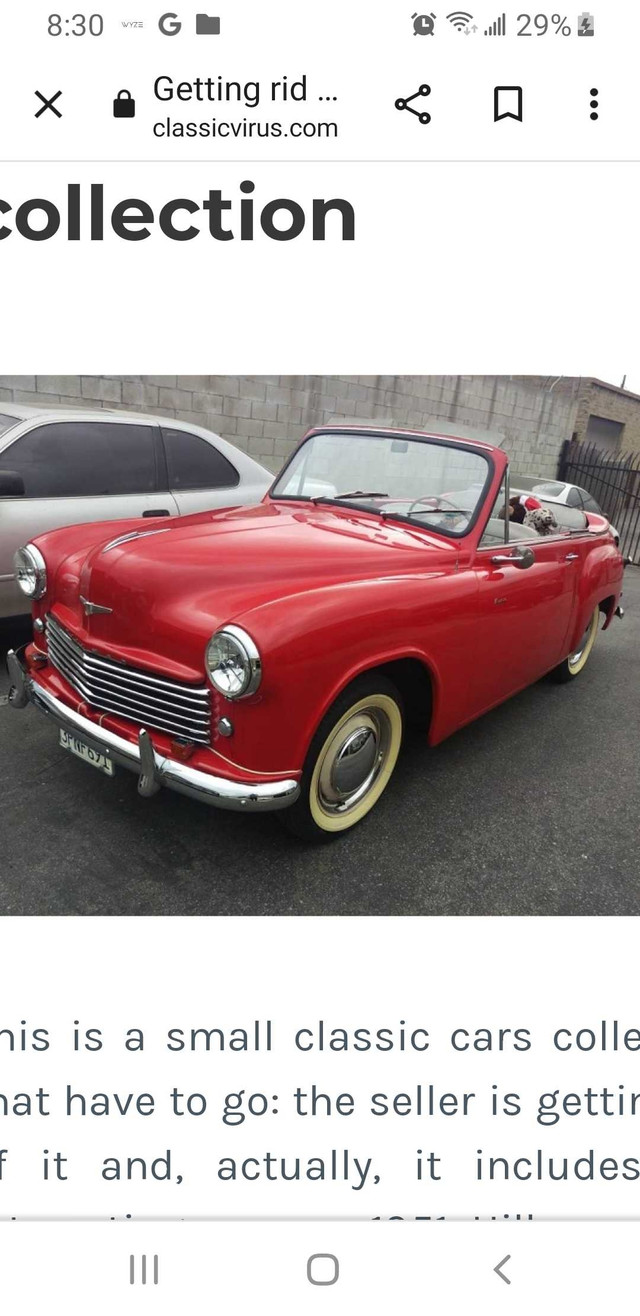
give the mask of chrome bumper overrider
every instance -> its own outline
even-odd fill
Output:
[[[101,727],[65,705],[25,672],[16,653],[9,650],[7,664],[12,685],[8,701],[13,708],[21,709],[31,702],[63,729],[77,735],[95,750],[105,755],[109,760],[138,774],[138,790],[144,796],[151,796],[163,786],[220,808],[248,812],[263,812],[283,809],[294,803],[301,791],[296,779],[277,780],[249,785],[232,781],[193,769],[186,764],[161,756],[154,748],[149,734],[144,730],[140,731],[137,745]]]

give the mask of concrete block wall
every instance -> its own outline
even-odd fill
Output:
[[[517,472],[554,477],[561,445],[573,432],[580,380],[533,376],[232,376],[220,375],[0,376],[0,406],[11,401],[37,406],[106,407],[154,414],[201,425],[225,437],[275,473],[309,426],[334,420],[355,419],[481,438],[505,447]]]

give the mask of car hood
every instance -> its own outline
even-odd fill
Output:
[[[272,502],[252,508],[202,514],[117,535],[111,526],[109,537],[85,552],[66,559],[59,570],[55,588],[58,614],[82,638],[90,637],[97,646],[118,647],[129,662],[179,651],[197,656],[197,669],[201,671],[203,644],[217,626],[241,619],[244,612],[278,599],[343,582],[403,574],[408,570],[436,570],[457,556],[456,546],[432,535],[344,508],[312,507]],[[87,613],[85,600],[110,612]]]

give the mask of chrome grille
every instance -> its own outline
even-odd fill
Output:
[[[195,687],[161,678],[139,669],[107,659],[83,647],[51,616],[46,617],[46,638],[51,662],[77,692],[96,710],[114,713],[144,728],[155,728],[186,740],[204,744],[210,744],[210,693],[207,687]]]

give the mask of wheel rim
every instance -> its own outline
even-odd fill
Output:
[[[345,830],[354,825],[374,806],[388,783],[396,763],[401,743],[402,723],[399,708],[393,699],[385,695],[372,695],[356,704],[346,712],[329,734],[317,758],[310,787],[310,807],[313,818],[323,830],[336,831]]]
[[[598,628],[599,609],[596,608],[582,637],[577,647],[569,657],[568,661],[569,671],[576,676],[585,666],[594,644]]]

